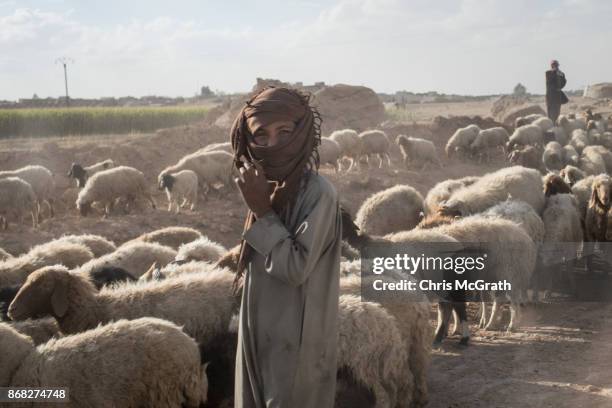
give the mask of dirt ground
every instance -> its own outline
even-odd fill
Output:
[[[177,215],[166,211],[166,196],[155,188],[155,180],[161,169],[206,144],[226,140],[226,131],[212,127],[189,126],[155,134],[114,137],[1,141],[0,146],[0,170],[14,169],[30,163],[43,164],[55,172],[58,198],[56,217],[43,220],[36,231],[27,225],[11,224],[9,231],[0,233],[0,247],[15,255],[26,251],[32,246],[69,233],[93,233],[105,236],[118,244],[160,227],[176,225],[193,227],[229,248],[238,242],[246,210],[236,190],[212,194],[193,212],[187,211]],[[457,337],[447,338],[440,349],[433,351],[430,373],[430,407],[612,407],[612,327],[611,306],[606,304],[569,302],[565,303],[547,303],[526,309],[523,327],[513,334],[483,331],[471,326],[473,337],[468,347],[459,346]],[[99,216],[79,217],[74,207],[77,190],[65,175],[72,161],[87,164],[111,157],[117,164],[132,165],[146,173],[159,209],[142,208],[130,214],[116,214],[104,220]],[[320,172],[334,183],[345,206],[354,214],[363,200],[376,191],[398,184],[409,184],[424,194],[439,181],[471,175],[480,175],[507,165],[501,157],[496,162],[485,164],[443,160],[443,168],[432,167],[423,172],[402,168],[396,152],[393,166],[337,175],[331,168],[323,167]],[[437,135],[441,141],[450,135]],[[436,324],[432,313],[432,327]]]

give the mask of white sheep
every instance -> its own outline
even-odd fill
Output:
[[[576,197],[578,204],[579,211],[582,219],[584,220],[586,215],[588,204],[592,194],[592,186],[596,176],[592,175],[584,178],[571,185],[572,194]]]
[[[482,156],[486,156],[488,162],[490,159],[490,151],[500,149],[503,154],[505,154],[505,146],[509,139],[509,135],[506,129],[502,127],[495,127],[487,129],[481,130],[478,134],[476,138],[472,143],[470,147],[473,154],[477,154],[482,161]]]
[[[577,167],[567,164],[559,173],[560,177],[562,177],[565,182],[571,187],[572,186],[579,181],[587,177],[586,173]]]
[[[175,260],[180,261],[191,261],[195,260],[198,261],[215,262],[221,258],[228,250],[220,244],[211,240],[204,236],[203,236],[191,242],[183,244],[179,247]]]
[[[442,168],[442,164],[436,150],[436,148],[433,142],[425,139],[420,138],[408,137],[404,135],[399,135],[396,139],[396,144],[399,145],[403,160],[405,166],[411,165],[416,167],[419,166],[422,172],[430,162]]]
[[[595,149],[591,149],[589,145],[583,149],[583,150],[579,160],[579,166],[582,171],[587,175],[595,175],[606,172],[606,163],[604,159],[600,153]]]
[[[425,210],[425,214],[429,215],[437,212],[441,203],[449,199],[454,191],[472,184],[478,180],[480,176],[468,176],[460,179],[450,179],[438,183],[428,191],[424,201]]]
[[[197,204],[198,192],[198,176],[193,170],[182,170],[176,173],[167,173],[163,175],[160,183],[159,188],[165,190],[168,201],[168,212],[172,211],[173,204],[175,206],[177,215],[180,211],[180,208],[184,207],[186,204],[190,204],[190,210],[194,211]]]
[[[583,127],[583,121],[573,118],[571,118],[566,115],[560,115],[557,121],[558,125],[563,128],[567,135],[572,135],[573,131],[577,129],[586,129],[586,123]]]
[[[36,348],[30,338],[21,334],[6,324],[0,324],[0,349],[12,351],[4,354],[0,364],[0,387],[69,387],[69,407],[135,406],[180,406],[197,407],[206,400],[207,383],[204,371],[200,363],[200,355],[197,344],[176,325],[160,319],[143,318],[134,320],[122,320],[75,335],[52,340]]]
[[[53,173],[48,169],[39,165],[29,165],[19,169],[10,171],[0,171],[0,179],[11,177],[17,177],[25,181],[30,184],[36,196],[37,208],[37,214],[40,215],[40,204],[44,202],[47,206],[49,211],[50,217],[54,217],[53,200],[53,195],[55,184]]]
[[[382,235],[393,232],[412,229],[417,225],[420,219],[420,215],[423,210],[423,198],[421,194],[411,186],[405,185],[397,185],[388,189],[377,192],[366,199],[358,211],[355,218],[355,222],[363,232],[378,235]]]
[[[569,165],[576,166],[579,164],[579,155],[575,148],[571,145],[566,145],[562,147],[563,149],[563,161],[565,165]]]
[[[92,234],[83,234],[79,235],[64,235],[50,242],[66,242],[84,245],[92,251],[94,257],[97,258],[112,252],[116,250],[117,248],[115,244],[109,240],[101,236]]]
[[[555,141],[550,141],[545,147],[542,156],[542,161],[547,171],[560,170],[564,167],[564,151],[562,147],[559,143]]]
[[[365,156],[369,165],[370,156],[377,155],[379,159],[379,168],[381,168],[385,157],[390,168],[391,166],[391,161],[389,153],[390,144],[389,139],[385,132],[378,130],[368,130],[370,131],[365,131],[359,134],[360,146],[361,151],[359,158]]]
[[[339,143],[329,138],[323,137],[321,139],[321,144],[318,148],[319,158],[320,165],[331,164],[336,172],[338,172],[340,164],[339,163],[340,157],[342,153]]]
[[[158,185],[160,185],[164,175],[176,173],[182,170],[192,170],[197,174],[200,191],[204,194],[217,183],[230,187],[233,185],[232,176],[232,171],[234,158],[232,154],[224,151],[208,151],[200,150],[183,157],[174,165],[168,167],[161,171],[158,177]]]
[[[105,212],[105,216],[109,215],[115,200],[119,198],[126,198],[129,203],[133,203],[136,198],[143,198],[149,201],[152,207],[155,208],[155,203],[150,193],[144,174],[140,171],[134,168],[126,166],[120,166],[106,170],[100,171],[87,180],[85,186],[79,193],[76,202],[76,206],[83,216],[87,215],[91,208],[92,203],[99,202],[104,204]]]
[[[549,130],[549,132],[553,134],[556,141],[563,146],[565,146],[569,141],[569,137],[568,135],[562,127],[556,126]]]
[[[600,145],[596,145],[592,146],[587,146],[583,151],[583,156],[585,153],[585,151],[591,151],[595,152],[600,155],[604,162],[606,171],[608,174],[612,173],[612,152],[605,147]]]
[[[457,129],[451,137],[449,138],[445,147],[445,153],[449,158],[456,153],[460,153],[464,154],[468,153],[471,145],[477,137],[481,129],[476,124],[471,124],[466,127]]]
[[[550,130],[554,127],[554,123],[553,122],[550,118],[546,117],[539,117],[538,119],[534,120],[531,124],[538,126],[543,131],[541,132],[546,132]]]
[[[580,155],[583,149],[590,144],[588,137],[585,131],[581,129],[577,129],[571,134],[571,138],[569,144],[573,146]]]
[[[134,241],[123,245],[113,252],[85,263],[77,269],[77,272],[84,274],[90,274],[105,267],[115,267],[122,268],[136,278],[144,274],[153,263],[164,266],[173,260],[176,256],[177,252],[170,247],[151,242],[146,242]]]
[[[67,176],[76,179],[77,187],[81,188],[84,187],[88,178],[100,171],[106,170],[115,166],[113,159],[107,159],[96,163],[90,166],[83,167],[78,163],[72,163],[69,171]]]
[[[8,227],[8,222],[10,218],[19,219],[23,223],[24,214],[31,215],[32,225],[35,229],[38,225],[38,207],[35,193],[30,184],[22,179],[16,177],[0,178],[0,230],[6,230]]]
[[[518,117],[515,119],[514,126],[516,128],[526,125],[531,124],[535,121],[541,118],[544,118],[545,116],[541,114],[533,113],[535,114],[530,114],[522,117]]]
[[[542,211],[545,202],[543,193],[541,176],[538,171],[520,166],[514,166],[501,169],[483,176],[472,184],[454,191],[449,199],[441,204],[439,211],[445,214],[465,216],[478,213],[506,200],[510,194],[513,199],[521,200],[531,205],[538,214]]]
[[[514,222],[523,228],[537,246],[541,245],[544,239],[545,231],[545,226],[543,220],[535,211],[532,206],[522,201],[513,199],[509,199],[492,207],[482,213],[482,216],[490,218],[503,219]]]
[[[161,245],[169,247],[176,250],[182,245],[193,241],[203,237],[202,233],[194,228],[177,226],[171,226],[149,232],[141,235],[123,244],[123,246],[136,242],[142,242],[157,243]]]
[[[543,145],[543,131],[538,125],[529,124],[516,128],[513,133],[510,137],[508,143],[508,149],[511,150],[518,146],[526,146],[530,145],[535,147]]]
[[[361,146],[357,131],[350,129],[335,130],[328,138],[336,142],[337,142],[340,147],[342,157],[348,158],[350,162],[349,168],[347,170],[349,172],[358,161],[361,153]]]

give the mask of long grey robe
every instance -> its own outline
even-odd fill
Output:
[[[241,306],[237,355],[236,360],[235,407],[263,407],[320,408],[333,407],[336,381],[337,361],[339,270],[341,243],[341,219],[337,193],[331,182],[313,172],[296,200],[287,226],[273,210],[254,222],[249,230],[243,234],[245,240],[254,248],[245,279]]]

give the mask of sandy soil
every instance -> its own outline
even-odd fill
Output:
[[[9,231],[0,233],[0,246],[15,255],[24,252],[34,245],[68,233],[97,233],[120,243],[157,228],[173,225],[191,226],[230,248],[238,242],[246,210],[236,190],[213,194],[194,211],[177,214],[167,213],[165,195],[155,189],[155,179],[160,170],[184,155],[208,143],[225,140],[227,133],[221,129],[190,126],[170,132],[115,138],[28,141],[18,140],[0,142],[0,170],[13,169],[29,163],[41,163],[55,172],[59,199],[57,217],[43,220],[37,231],[26,225],[12,224]],[[434,350],[430,375],[430,407],[612,407],[612,360],[608,358],[612,349],[612,306],[593,303],[548,303],[526,309],[524,326],[515,333],[486,332],[472,327],[473,337],[470,347],[459,347],[457,337],[447,339],[439,350]],[[160,208],[156,210],[144,207],[130,214],[117,214],[105,219],[95,216],[80,218],[73,205],[77,190],[64,175],[72,161],[88,164],[108,157],[113,158],[117,164],[131,165],[145,172]],[[423,173],[399,167],[399,156],[394,154],[394,167],[337,175],[329,168],[322,168],[321,173],[333,181],[345,206],[354,214],[363,200],[374,192],[398,184],[411,184],[424,195],[435,183],[446,179],[481,174],[507,165],[502,159],[490,164],[480,164],[443,160],[444,168],[431,168]],[[448,135],[435,135],[438,146]]]

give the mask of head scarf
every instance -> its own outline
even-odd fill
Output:
[[[318,169],[319,159],[317,147],[320,143],[320,116],[316,109],[309,105],[309,96],[288,88],[266,87],[252,97],[241,110],[233,124],[230,134],[234,157],[234,164],[238,170],[244,164],[239,160],[243,155],[251,163],[256,161],[261,164],[268,179],[275,181],[276,185],[270,197],[272,209],[286,222],[304,176],[309,169]],[[275,146],[259,146],[252,143],[253,135],[258,129],[280,121],[289,121],[295,123],[294,132]],[[234,284],[234,291],[239,289],[246,264],[252,249],[245,241],[241,240],[237,274]],[[243,232],[247,231],[255,220],[254,214],[249,210],[246,217]]]

